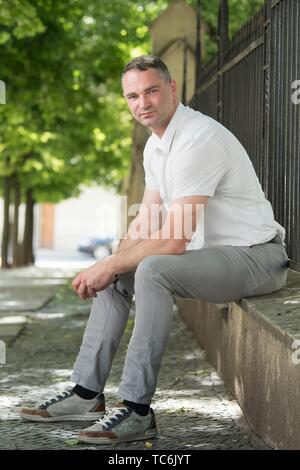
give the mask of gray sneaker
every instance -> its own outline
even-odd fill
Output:
[[[20,412],[21,417],[27,420],[38,422],[74,421],[79,421],[96,420],[103,417],[105,414],[105,399],[103,394],[96,395],[96,398],[88,400],[81,398],[73,392],[73,387],[68,387],[63,393],[45,402],[36,408],[22,408]]]
[[[157,431],[154,413],[151,407],[147,416],[141,416],[123,404],[119,404],[108,413],[101,420],[97,421],[94,425],[79,432],[78,436],[78,440],[86,443],[99,444],[110,444],[120,442],[124,442],[151,439],[157,435]]]

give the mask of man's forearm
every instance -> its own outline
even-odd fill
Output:
[[[128,237],[128,235],[123,239],[122,239],[120,243],[115,252],[115,254],[119,254],[121,252],[134,247],[143,240],[140,238],[136,239],[132,239]]]
[[[110,257],[107,260],[108,264],[107,268],[116,274],[119,274],[135,270],[139,263],[146,257],[157,254],[180,254],[185,252],[185,243],[181,240],[148,239],[149,240],[140,240],[139,243]]]
[[[133,220],[130,224],[128,231],[125,237],[121,241],[115,253],[118,254],[123,251],[133,248],[142,241],[145,240],[145,235],[144,231],[147,230],[146,238],[150,238],[151,234],[151,222],[150,218],[145,224],[145,220],[141,218],[139,214]],[[141,237],[141,230],[143,230],[143,237]]]

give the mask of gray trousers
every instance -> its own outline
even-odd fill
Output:
[[[133,294],[135,294],[136,315],[134,328],[128,348],[118,393],[121,398],[138,403],[150,404],[155,391],[162,355],[171,329],[173,305],[173,296],[199,299],[214,303],[220,303],[240,300],[245,297],[266,294],[280,289],[285,284],[288,267],[288,256],[278,237],[270,242],[250,247],[218,246],[189,251],[178,255],[156,255],[145,258],[138,266],[135,272],[131,272],[121,275],[119,281],[98,294],[94,300],[78,357],[74,365],[72,381],[90,390],[102,392],[109,374],[114,354],[117,349],[128,319]]]

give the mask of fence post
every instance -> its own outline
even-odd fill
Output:
[[[228,43],[228,0],[220,0],[219,5],[218,31],[218,37],[219,41],[218,48],[218,90],[217,107],[217,111],[218,121],[222,123],[223,113],[223,71],[222,71],[225,59]]]
[[[263,125],[263,160],[261,180],[263,188],[268,198],[269,180],[268,172],[269,152],[270,121],[270,73],[271,51],[271,9],[270,0],[267,0],[265,4],[265,11],[264,34],[264,103],[263,110],[264,108]]]

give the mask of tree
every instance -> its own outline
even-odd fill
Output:
[[[149,43],[147,31],[141,22],[153,18],[156,12],[166,4],[162,1],[155,2],[76,0],[29,0],[25,3],[14,0],[9,7],[0,0],[1,50],[1,77],[7,84],[7,104],[0,109],[0,149],[1,153],[0,172],[4,178],[3,191],[6,208],[10,203],[9,196],[14,192],[13,261],[16,266],[28,258],[23,250],[20,256],[18,242],[18,210],[20,201],[26,198],[30,206],[25,210],[30,223],[26,219],[23,246],[28,252],[28,244],[31,239],[33,205],[35,201],[57,201],[77,193],[80,183],[93,181],[118,186],[127,169],[130,152],[130,120],[124,112],[125,105],[120,96],[120,74],[125,62],[130,58],[133,45],[142,52]],[[9,222],[6,216],[4,223],[4,234],[2,248],[2,265],[7,266],[7,237]],[[9,181],[11,194],[5,190]]]

